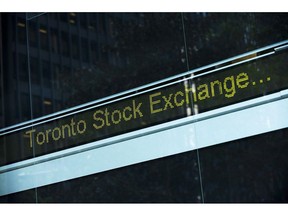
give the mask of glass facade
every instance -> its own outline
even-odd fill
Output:
[[[233,75],[229,67],[220,77],[216,75],[206,77],[206,71],[217,70],[216,66],[208,66],[217,62],[274,44],[287,40],[288,24],[288,13],[40,13],[0,13],[0,62],[1,68],[0,85],[0,128],[5,132],[6,128],[16,129],[24,123],[36,131],[37,123],[49,116],[69,110],[77,111],[76,107],[102,100],[106,102],[103,98],[118,100],[117,95],[142,86],[139,90],[150,92],[149,85],[164,79],[175,77],[174,81],[181,85],[178,81],[181,74],[192,86],[196,84],[199,104],[191,105],[193,115],[202,118],[201,113],[206,111],[207,107],[224,107],[232,104],[217,98],[201,106],[200,100],[213,96],[212,85],[218,87],[217,92],[220,96],[226,90],[227,98],[234,97],[233,86],[244,89],[240,99],[232,103],[244,102],[251,99],[248,95],[254,94],[261,100],[270,94],[287,89],[287,75],[283,71],[288,64],[286,51],[271,57],[260,58],[251,66],[238,70],[236,65]],[[188,132],[178,133],[179,139],[193,137],[185,141],[189,146],[192,140],[195,146],[189,150],[181,150],[145,159],[85,175],[81,175],[0,196],[0,202],[59,203],[199,203],[288,202],[287,172],[288,168],[287,125],[256,133],[221,142],[216,145],[197,149],[201,142],[200,137],[209,137],[213,140],[217,140],[217,136],[208,124],[203,131],[201,121],[196,119]],[[31,149],[29,143],[13,132],[0,137],[0,143],[11,143],[0,146],[0,165],[8,168],[0,173],[9,172],[9,166],[17,161],[8,158],[18,158],[18,162],[52,152],[51,146],[42,145],[49,135],[46,128],[46,132],[35,134],[35,139],[30,138]],[[158,107],[159,87],[148,96],[154,105],[141,108],[156,112],[184,105],[184,94],[180,90],[161,92],[161,99],[166,102],[162,109]],[[111,105],[109,120],[117,124],[121,117],[115,110],[122,109],[122,121],[131,118],[142,114],[133,100],[133,105]],[[165,136],[148,141],[150,146],[160,146],[158,152],[165,152]],[[182,113],[161,112],[162,117],[173,121],[172,115],[186,117],[188,109],[184,108]],[[269,129],[275,119],[270,119],[258,108],[259,117]],[[103,112],[103,118],[96,117],[94,112],[94,120],[103,121],[109,127],[107,107],[98,113]],[[120,162],[131,156],[140,154],[131,149],[126,155],[115,156]],[[249,88],[260,83],[274,84],[272,92],[267,88]],[[151,116],[141,122],[143,131],[147,122],[164,122]],[[248,70],[261,74],[248,82]],[[205,94],[205,83],[210,83],[211,95]],[[228,63],[238,64],[232,60],[218,65],[225,67]],[[231,132],[226,130],[221,137],[229,137]],[[117,159],[112,156],[105,159],[109,163]],[[109,138],[110,132],[104,132],[103,138]],[[38,141],[41,145],[41,150],[34,147]],[[58,139],[51,129],[51,137]],[[80,132],[85,130],[75,123]],[[195,79],[187,76],[189,70]],[[57,151],[65,148],[59,144]],[[130,125],[124,131],[131,132]],[[158,125],[157,131],[165,130]],[[178,145],[176,140],[172,146]],[[221,129],[221,122],[217,123]],[[135,138],[135,147],[138,142]]]

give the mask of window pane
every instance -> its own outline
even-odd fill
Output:
[[[287,39],[287,14],[275,13],[188,13],[184,15],[184,20],[187,44],[187,48],[189,59],[189,63],[190,69],[196,68],[202,66],[231,57]]]
[[[38,188],[39,202],[48,203],[46,202],[59,203],[198,203],[202,201],[198,174],[198,166],[196,158],[196,151],[147,162],[89,176],[47,186]]]
[[[234,59],[228,62],[184,76],[185,72],[269,45],[287,40],[288,13],[70,13],[0,13],[1,66],[0,87],[0,126],[10,126],[32,119],[33,125],[28,122],[26,128],[14,127],[12,132],[0,136],[0,180],[5,175],[18,173],[17,178],[11,178],[18,182],[31,177],[32,181],[25,182],[36,187],[22,192],[0,197],[0,202],[56,202],[143,203],[254,202],[287,202],[287,126],[287,77],[285,73],[288,61],[285,46],[262,59],[263,52],[249,55],[254,61],[245,57],[246,64]],[[166,80],[163,85],[153,85],[153,90],[146,86],[143,92],[133,89],[133,96],[125,93],[125,99],[119,97],[119,93],[180,74],[171,83]],[[79,114],[83,111],[77,105],[84,105],[86,116]],[[57,112],[66,110],[65,117]],[[107,97],[115,95],[113,103]],[[68,113],[69,109],[74,108],[75,114]],[[94,102],[101,99],[104,104]],[[56,175],[62,169],[66,172]],[[8,187],[0,187],[1,192]],[[80,169],[75,166],[82,163]],[[240,133],[233,137],[235,131]],[[39,171],[38,167],[46,167]],[[29,174],[25,175],[28,168]]]
[[[205,202],[212,203],[264,203],[276,203],[287,202],[288,198],[287,190],[288,166],[286,156],[288,152],[287,143],[287,129],[278,131],[239,140],[200,150],[201,164],[201,168],[205,198]]]
[[[25,19],[26,15],[23,13],[11,14],[13,13],[0,13],[0,38],[1,48],[0,54],[1,58],[0,62],[1,68],[1,79],[0,89],[2,97],[1,104],[2,113],[0,119],[2,119],[3,123],[2,127],[16,124],[31,118],[30,105],[29,97],[22,98],[22,95],[29,95],[29,78],[26,34],[27,24]],[[26,104],[29,107],[24,107],[25,111],[21,110],[22,105]],[[29,112],[26,110],[29,109]]]

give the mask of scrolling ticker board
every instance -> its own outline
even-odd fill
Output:
[[[210,73],[201,76],[191,77],[160,87],[140,93],[102,105],[92,107],[79,112],[42,123],[4,135],[0,137],[0,166],[65,149],[129,132],[196,114],[272,93],[288,88],[288,74],[287,76],[288,57],[287,52],[280,52],[261,58],[252,60]]]

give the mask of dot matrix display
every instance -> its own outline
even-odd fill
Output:
[[[1,150],[0,165],[4,165],[36,156],[42,155],[114,136],[185,117],[254,98],[282,90],[288,88],[288,77],[286,73],[288,62],[287,53],[282,52],[229,67],[199,76],[191,77],[168,84],[163,87],[159,86],[151,91],[147,90],[143,93],[139,92],[123,99],[119,98],[113,102],[108,102],[103,105],[100,104],[86,109],[82,111],[32,126],[0,137],[0,146]]]

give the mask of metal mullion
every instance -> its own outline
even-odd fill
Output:
[[[78,60],[80,64],[80,67],[83,68],[84,64],[85,64],[82,58],[83,54],[82,51],[83,53],[82,49],[83,51],[81,44],[82,46],[81,39],[81,34],[79,34],[77,38],[77,44],[79,48],[79,57],[78,55],[79,59]],[[84,14],[87,22],[87,17],[85,13]]]
[[[47,23],[47,29],[49,25],[49,30],[47,32],[48,42],[49,58],[48,56],[49,68],[50,69],[49,72],[51,76],[50,85],[51,83],[51,92],[52,108],[52,112],[54,112],[55,108],[55,97],[54,93],[53,84],[52,80],[54,80],[54,74],[52,72],[52,57],[51,34],[51,19],[49,18],[49,14],[47,14],[48,18]]]
[[[44,91],[43,86],[44,88],[43,81],[43,63],[42,65],[43,59],[41,58],[43,58],[41,54],[42,52],[41,41],[41,37],[42,37],[39,31],[40,27],[40,24],[38,19],[37,21],[38,25],[37,32],[39,38],[38,42],[38,46],[37,53],[39,65],[38,66],[38,73],[40,76],[40,89],[41,108],[41,116],[43,115],[44,107],[43,101],[44,97]]]
[[[21,86],[19,84],[19,54],[18,37],[18,31],[17,26],[18,18],[19,17],[15,16],[15,22],[12,24],[15,24],[14,28],[15,32],[15,42],[14,40],[15,48],[15,60],[16,64],[14,64],[15,66],[14,71],[15,69],[16,75],[16,87],[14,81],[13,89],[16,95],[17,99],[18,107],[17,105],[17,110],[19,118],[19,120],[23,121],[23,116],[21,111],[22,109],[22,104],[20,99],[21,97],[21,89],[20,91]]]

